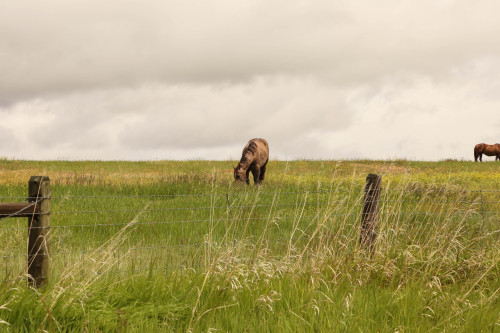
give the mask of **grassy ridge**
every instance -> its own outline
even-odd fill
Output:
[[[348,331],[462,331],[499,330],[500,253],[499,248],[500,181],[499,164],[456,161],[431,162],[389,161],[270,161],[266,183],[259,188],[234,185],[231,178],[232,161],[85,162],[0,160],[0,197],[23,197],[27,191],[27,181],[31,175],[48,174],[52,185],[51,273],[49,286],[39,291],[26,289],[24,275],[25,219],[0,220],[0,255],[3,259],[0,268],[0,330],[33,331],[44,329],[51,331],[204,331],[215,329],[226,331],[312,331],[323,330]],[[360,212],[366,173],[380,173],[383,177],[383,189],[376,253],[371,258],[358,246]]]
[[[25,185],[31,175],[43,173],[51,176],[53,184],[67,184],[88,185],[107,184],[111,185],[156,183],[162,180],[193,180],[197,178],[201,180],[213,177],[223,182],[231,181],[232,167],[237,161],[150,161],[138,162],[116,161],[83,161],[79,162],[61,161],[24,161],[0,159],[0,185]],[[450,180],[454,184],[462,184],[473,189],[478,189],[482,187],[500,189],[498,182],[499,163],[493,162],[478,163],[467,161],[459,161],[449,160],[438,162],[422,162],[402,160],[386,161],[359,160],[353,161],[314,161],[305,160],[289,162],[270,161],[269,166],[268,181],[281,184],[284,180],[290,180],[294,186],[299,182],[322,180],[329,182],[335,177],[347,178],[357,174],[376,173],[387,176],[385,180],[393,179],[410,174],[416,175],[415,179],[419,182],[429,183]]]

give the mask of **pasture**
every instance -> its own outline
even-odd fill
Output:
[[[269,161],[264,185],[256,187],[233,183],[233,161],[186,161],[114,162],[24,161],[1,159],[0,164],[0,196],[3,202],[23,201],[27,194],[27,183],[31,175],[47,175],[51,180],[50,276],[48,285],[38,290],[26,287],[26,257],[27,218],[1,219],[0,227],[0,331],[139,331],[250,331],[500,331],[500,162],[477,163],[461,161],[419,162],[402,160],[388,161]],[[359,246],[360,223],[365,179],[369,172],[383,176],[376,246],[372,256]]]

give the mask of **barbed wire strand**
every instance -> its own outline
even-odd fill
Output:
[[[138,222],[134,223],[134,225],[176,224],[180,224],[201,223],[217,221],[225,222],[236,221],[241,221],[272,220],[277,221],[284,220],[297,219],[308,220],[321,218],[322,219],[329,219],[337,217],[358,216],[360,212],[356,211],[352,211],[351,213],[345,214],[339,214],[341,213],[316,216],[288,216],[282,217],[278,216],[269,218],[270,217],[260,217],[234,218],[222,217],[214,219],[184,220],[162,221]],[[471,215],[479,215],[483,214],[488,215],[500,215],[500,211],[488,211],[484,212],[474,211],[461,211],[425,212],[388,212],[381,210],[378,216],[438,216],[449,215],[453,216],[466,214]],[[129,224],[124,222],[125,223],[104,223],[84,224],[62,225],[52,225],[49,227],[31,227],[31,229],[48,229],[46,228],[57,229],[63,228],[110,227],[123,226]],[[5,228],[0,228],[0,230],[25,230],[25,227],[7,227]]]
[[[342,189],[315,191],[297,191],[275,192],[256,192],[232,193],[228,192],[214,193],[188,194],[164,194],[142,195],[104,195],[100,196],[96,195],[86,196],[53,196],[52,199],[83,199],[90,198],[94,199],[115,198],[161,198],[184,197],[202,197],[225,196],[248,196],[271,195],[284,194],[282,195],[295,194],[304,194],[333,193],[359,193],[364,191],[364,187],[351,190]],[[462,189],[464,190],[456,189],[426,189],[390,188],[388,189],[382,189],[382,193],[397,192],[409,193],[411,194],[420,192],[467,193],[500,193],[500,190],[476,190]],[[14,197],[2,196],[0,199],[9,199],[28,200],[25,196]]]

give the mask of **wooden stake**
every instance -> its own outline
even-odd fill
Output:
[[[50,197],[51,193],[50,186],[50,178],[43,176],[32,176],[29,181],[29,202],[35,203],[37,213],[33,213],[28,219],[28,283],[37,288],[41,287],[47,283],[49,271],[49,240],[50,218]]]
[[[361,246],[367,249],[372,254],[373,254],[376,236],[376,229],[378,221],[378,214],[380,194],[382,189],[381,184],[382,179],[381,176],[374,174],[369,174],[366,179],[364,199],[361,227],[360,242]]]

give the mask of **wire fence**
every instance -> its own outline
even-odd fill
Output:
[[[363,197],[363,188],[308,191],[294,191],[222,193],[133,195],[51,195],[50,253],[52,266],[62,271],[68,266],[101,256],[105,253],[115,272],[171,271],[177,268],[196,269],[206,266],[210,261],[212,252],[223,251],[241,244],[250,255],[258,242],[265,244],[268,257],[278,260],[295,255],[315,243],[337,246],[343,241],[346,248],[354,249],[358,241]],[[391,188],[383,190],[379,202],[379,241],[426,243],[438,229],[443,232],[458,225],[468,246],[494,246],[499,242],[500,226],[500,190],[419,189]],[[26,219],[1,219],[9,214],[0,214],[0,259],[4,261],[0,276],[0,280],[11,278],[25,269]],[[1,201],[25,201],[26,197],[0,197]]]

